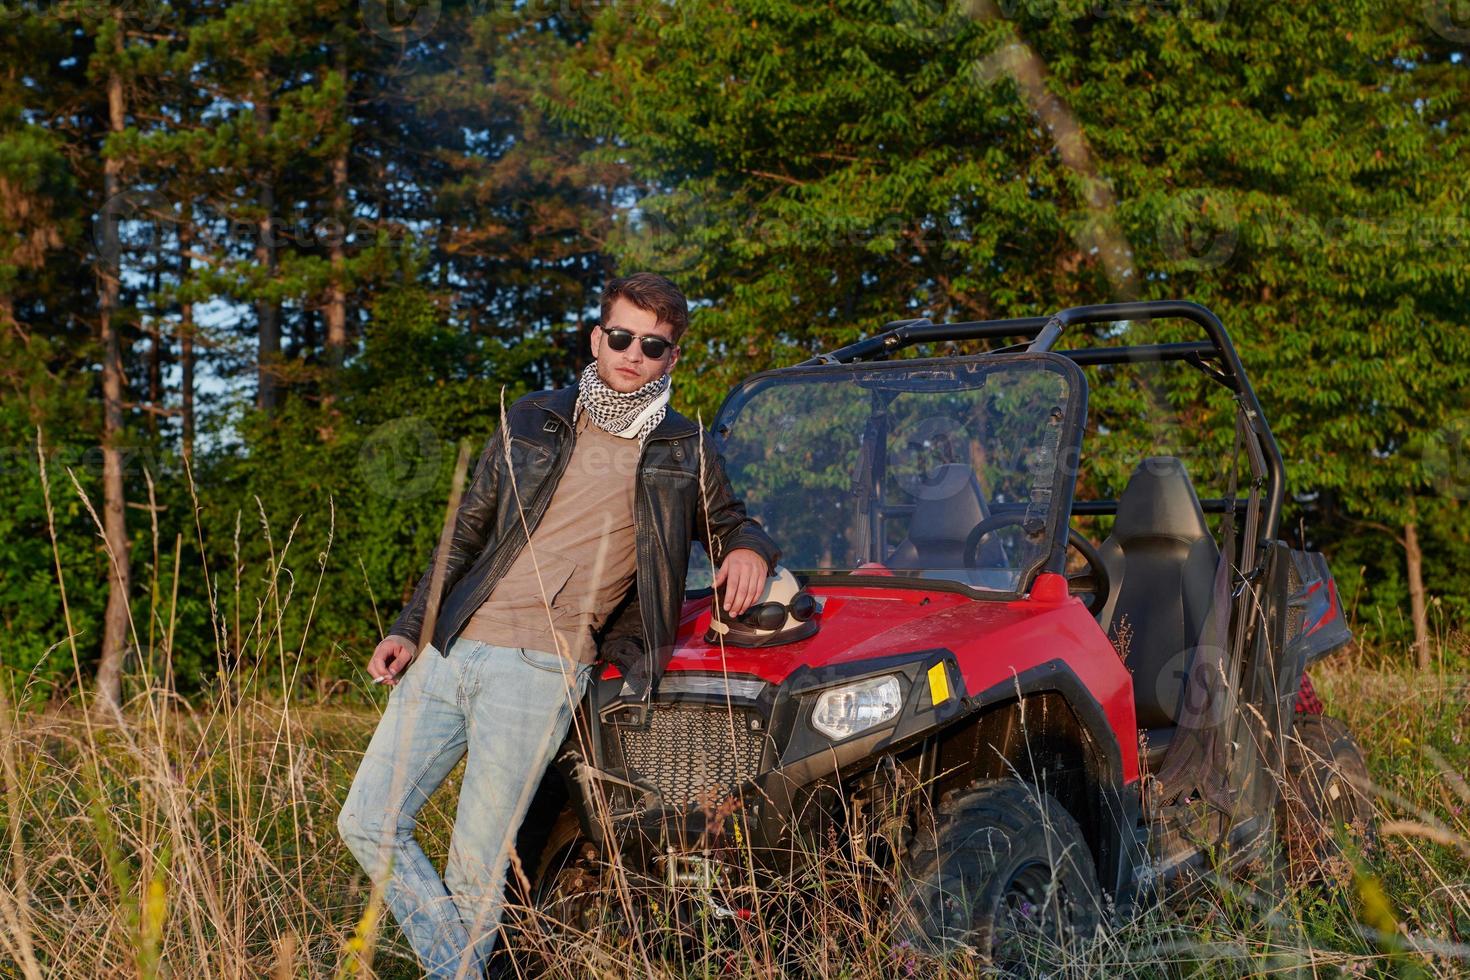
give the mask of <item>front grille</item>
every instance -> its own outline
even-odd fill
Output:
[[[666,807],[684,807],[702,803],[713,789],[717,801],[735,790],[741,782],[758,774],[765,741],[764,724],[752,731],[752,720],[760,717],[741,709],[688,704],[654,705],[647,729],[618,729],[623,756],[629,770],[656,786]]]

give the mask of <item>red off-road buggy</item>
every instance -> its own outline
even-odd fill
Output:
[[[758,867],[781,871],[814,853],[803,841],[839,838],[858,860],[894,873],[909,936],[939,950],[959,944],[1005,960],[1012,944],[1038,934],[1053,942],[1091,934],[1108,908],[1157,892],[1184,868],[1260,853],[1285,815],[1306,813],[1371,834],[1361,753],[1340,723],[1321,715],[1303,670],[1351,638],[1323,556],[1289,547],[1278,535],[1285,491],[1282,457],[1223,325],[1207,308],[1179,301],[1072,308],[1049,318],[946,324],[902,320],[881,334],[804,363],[751,376],[729,395],[713,426],[730,480],[817,602],[817,633],[793,643],[747,649],[705,640],[714,610],[708,589],[690,591],[676,652],[651,701],[630,698],[615,670],[606,670],[527,820],[520,851],[542,899],[568,915],[597,893],[609,856],[655,881],[705,882],[723,914],[741,911],[718,882]],[[1141,456],[1117,499],[1073,499],[1105,481],[1090,474],[1088,440],[1108,434],[1088,420],[1088,373],[1141,365],[1188,365],[1224,389],[1227,454],[1215,454],[1224,495],[1200,500],[1184,462],[1172,456]],[[1119,347],[1127,323],[1197,325],[1205,339]],[[909,345],[977,341],[1016,343],[983,354],[888,359]],[[1320,853],[1334,846],[1329,832],[1294,819],[1291,847]],[[1094,544],[1071,526],[1073,519],[1109,522],[1106,539]],[[1067,329],[1097,345],[1052,350]]]

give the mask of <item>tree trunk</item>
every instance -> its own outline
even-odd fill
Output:
[[[331,277],[327,292],[325,308],[327,358],[330,371],[328,382],[329,402],[331,389],[335,386],[338,373],[343,365],[347,340],[346,323],[345,257],[347,161],[347,150],[345,147],[333,162],[333,212],[341,226],[341,233],[334,236],[330,249]]]
[[[332,162],[332,182],[333,186],[332,213],[337,226],[330,248],[331,276],[325,308],[327,358],[330,374],[327,380],[325,404],[330,405],[339,374],[344,362],[347,338],[346,284],[345,280],[346,248],[345,241],[348,225],[347,202],[349,153],[351,144],[349,139],[341,148]],[[343,108],[344,124],[350,128],[350,77],[346,65],[346,49],[339,51],[337,71],[343,83]]]
[[[116,218],[110,210],[105,213],[100,271],[99,331],[103,351],[102,382],[104,415],[102,439],[104,507],[103,511],[104,537],[112,555],[108,597],[105,613],[102,652],[96,678],[97,696],[104,705],[120,710],[122,668],[128,648],[129,622],[130,562],[125,516],[125,491],[120,445],[123,427],[123,346],[115,320],[120,292],[120,240]],[[125,105],[122,79],[115,68],[109,75],[107,85],[110,131],[117,134],[125,129]],[[109,203],[121,190],[122,160],[110,156],[104,163],[104,196]],[[120,23],[123,14],[120,9],[113,14]],[[119,29],[118,46],[122,43]]]
[[[258,327],[258,375],[257,408],[269,412],[276,408],[279,400],[276,370],[281,348],[281,337],[278,305],[267,297],[260,297],[255,304]],[[275,202],[273,176],[270,171],[271,163],[267,161],[261,165],[265,175],[259,186],[258,198],[262,214],[258,223],[255,257],[258,267],[265,271],[267,284],[275,279],[277,260],[274,221]],[[264,70],[256,72],[256,88],[254,96],[254,115],[257,133],[263,141],[270,133],[270,107],[267,101]]]
[[[1403,539],[1406,557],[1406,565],[1411,604],[1411,614],[1414,633],[1414,649],[1417,667],[1421,670],[1428,670],[1430,666],[1430,647],[1425,594],[1422,571],[1422,553],[1418,539],[1416,520],[1405,522]]]
[[[149,404],[152,409],[147,414],[147,426],[150,436],[156,437],[158,433],[158,411],[162,398],[162,328],[158,316],[150,317],[148,329],[150,348],[148,356],[148,390]],[[159,287],[155,279],[154,289],[155,295]]]
[[[194,399],[195,377],[194,322],[192,301],[184,298],[181,302],[179,332],[181,379],[181,409],[182,429],[181,450],[185,459],[192,459],[195,430]],[[181,287],[187,284],[190,278],[191,262],[189,252],[193,242],[192,223],[186,218],[179,231],[180,262],[179,277]]]

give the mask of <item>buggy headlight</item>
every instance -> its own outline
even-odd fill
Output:
[[[815,729],[833,739],[843,739],[893,719],[899,714],[901,707],[901,690],[897,679],[893,674],[864,680],[827,690],[818,697],[812,710],[811,723]]]

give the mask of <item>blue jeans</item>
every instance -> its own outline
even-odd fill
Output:
[[[461,639],[453,642],[446,658],[430,645],[417,657],[394,688],[353,781],[338,820],[339,832],[360,864],[383,890],[385,899],[429,977],[481,977],[500,925],[507,868],[516,837],[541,776],[565,737],[576,707],[586,689],[593,665],[578,665],[551,653]],[[443,880],[413,836],[418,811],[459,760],[468,754]]]

